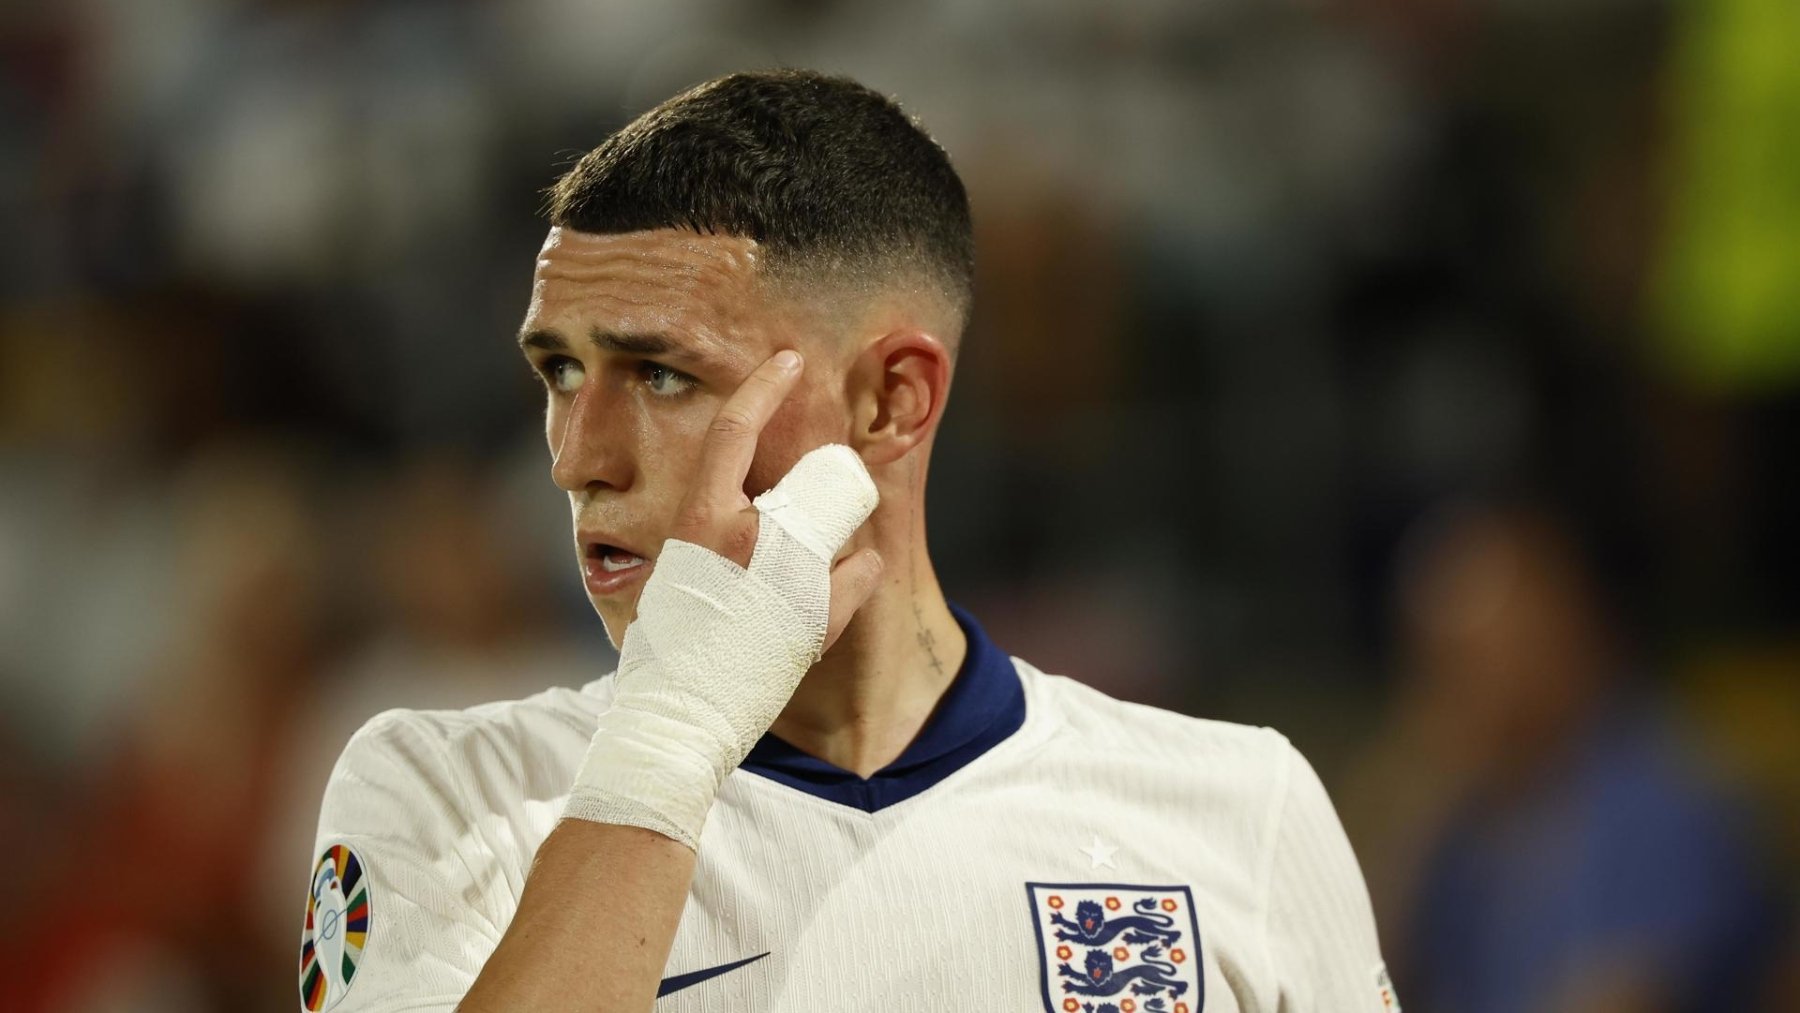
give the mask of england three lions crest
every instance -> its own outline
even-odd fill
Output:
[[[1040,955],[1045,1009],[1050,1013],[1198,1013],[1203,1007],[1203,989],[1198,928],[1191,892],[1187,886],[1026,883]]]

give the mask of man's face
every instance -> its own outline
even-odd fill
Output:
[[[766,426],[745,485],[752,496],[772,486],[803,453],[825,442],[844,442],[850,430],[843,343],[813,332],[823,327],[791,301],[775,297],[758,276],[760,251],[752,240],[669,229],[603,236],[553,227],[539,256],[519,343],[547,387],[546,431],[555,482],[569,494],[577,552],[587,590],[615,645],[621,644],[639,595],[695,472],[705,431],[720,407],[757,365],[782,348],[796,348],[806,359],[805,371],[789,399]]]

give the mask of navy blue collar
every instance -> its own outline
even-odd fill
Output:
[[[871,813],[917,795],[945,779],[1021,728],[1026,714],[1023,688],[1009,656],[997,647],[968,613],[953,604],[949,608],[965,636],[968,648],[957,675],[920,733],[897,760],[866,779],[803,752],[770,733],[764,735],[739,768],[835,803]]]

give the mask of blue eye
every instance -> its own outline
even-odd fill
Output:
[[[585,370],[579,361],[565,356],[552,356],[539,363],[536,369],[543,382],[552,390],[559,393],[570,393],[578,389],[585,380]]]
[[[654,395],[669,397],[684,393],[692,387],[695,382],[693,378],[673,369],[654,362],[644,362],[641,368],[643,377],[648,388]]]

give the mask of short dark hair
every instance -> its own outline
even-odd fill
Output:
[[[767,247],[766,271],[802,279],[823,273],[866,282],[908,275],[939,290],[966,320],[973,283],[973,241],[967,194],[943,149],[892,100],[854,81],[809,71],[778,70],[733,74],[695,87],[652,108],[585,155],[549,189],[546,212],[551,224],[600,235],[669,227],[747,237]]]

